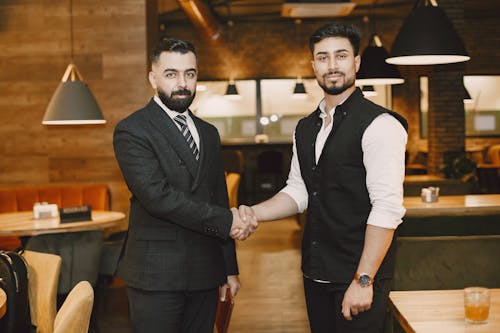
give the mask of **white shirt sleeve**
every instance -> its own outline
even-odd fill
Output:
[[[306,187],[303,179],[301,175],[300,166],[298,158],[295,137],[295,132],[293,138],[293,153],[291,163],[290,172],[287,181],[287,185],[280,191],[289,195],[296,203],[298,207],[298,213],[302,213],[306,209],[308,205],[308,195]]]
[[[394,229],[401,223],[406,210],[403,206],[403,199],[404,163],[407,138],[407,133],[397,119],[388,114],[382,114],[373,120],[373,121],[366,129],[362,138],[363,161],[366,171],[366,183],[372,207],[367,223],[368,224],[385,228]]]

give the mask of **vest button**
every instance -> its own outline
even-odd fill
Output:
[[[316,241],[312,241],[312,245],[316,247],[318,244],[318,242]]]
[[[312,171],[315,171],[316,170],[316,166],[312,166]]]
[[[316,191],[315,190],[312,194],[313,196],[317,196],[318,192]]]

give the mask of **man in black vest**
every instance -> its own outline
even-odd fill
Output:
[[[386,305],[394,267],[395,241],[395,231],[405,212],[403,205],[404,160],[407,137],[407,121],[397,114],[365,99],[360,89],[355,87],[355,77],[361,61],[359,54],[360,35],[354,27],[333,24],[321,27],[310,37],[310,47],[313,57],[312,64],[318,83],[324,90],[324,98],[314,112],[299,121],[295,131],[291,169],[286,187],[272,198],[252,207],[240,206],[240,216],[253,215],[260,221],[268,221],[295,214],[307,208],[307,216],[302,245],[302,266],[307,309],[312,333],[382,332]]]

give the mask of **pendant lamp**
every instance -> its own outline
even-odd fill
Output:
[[[70,1],[71,58],[72,62],[68,65],[60,83],[53,95],[46,110],[42,123],[45,125],[71,125],[94,124],[102,124],[106,123],[98,104],[87,85],[83,81],[82,76],[73,62],[73,17],[72,8],[73,10],[72,0]]]
[[[292,97],[295,99],[306,99],[308,95],[307,94],[304,84],[301,78],[299,77],[296,82],[294,88]]]
[[[235,84],[234,80],[230,80],[227,86],[226,91],[224,97],[228,99],[237,100],[241,99],[241,95],[239,95],[239,93]]]
[[[369,40],[369,45],[366,47],[361,56],[361,61],[360,68],[356,75],[356,84],[361,85],[384,85],[401,84],[405,82],[400,73],[395,65],[387,63],[386,60],[389,55],[385,48],[384,48],[378,35],[374,33],[371,36]]]
[[[301,75],[297,76],[297,77],[292,96],[292,98],[297,99],[307,99],[307,91],[306,91]],[[302,20],[300,19],[296,19],[294,20],[295,28],[295,37],[297,45],[297,48],[300,49],[301,47],[300,39],[301,33],[301,28]]]
[[[378,95],[378,94],[375,90],[373,85],[364,85],[366,86],[362,86],[362,92],[365,97],[373,97]]]
[[[466,103],[472,103],[473,101],[473,100],[468,91],[466,87],[465,86],[464,84],[463,86],[463,102]]]
[[[237,100],[241,99],[234,80],[234,72],[233,74],[234,67],[231,63],[231,70],[228,83],[224,97],[231,100]],[[227,5],[227,15],[228,19],[227,23],[228,43],[232,54],[235,54],[234,44],[233,46],[232,30],[234,23],[231,17],[231,3],[229,0],[226,5]]]
[[[454,63],[468,61],[470,58],[467,53],[463,42],[458,35],[451,22],[441,8],[437,6],[434,0],[424,0],[422,5],[419,0],[410,14],[405,20],[392,46],[389,58],[385,59],[389,64],[404,65],[428,65]],[[432,1],[435,5],[431,4]]]

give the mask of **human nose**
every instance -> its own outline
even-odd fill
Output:
[[[177,85],[180,87],[185,88],[187,84],[187,82],[184,76],[185,75],[179,75],[177,81]]]
[[[336,57],[330,57],[328,60],[328,70],[335,70],[337,67],[337,62],[335,58]]]

